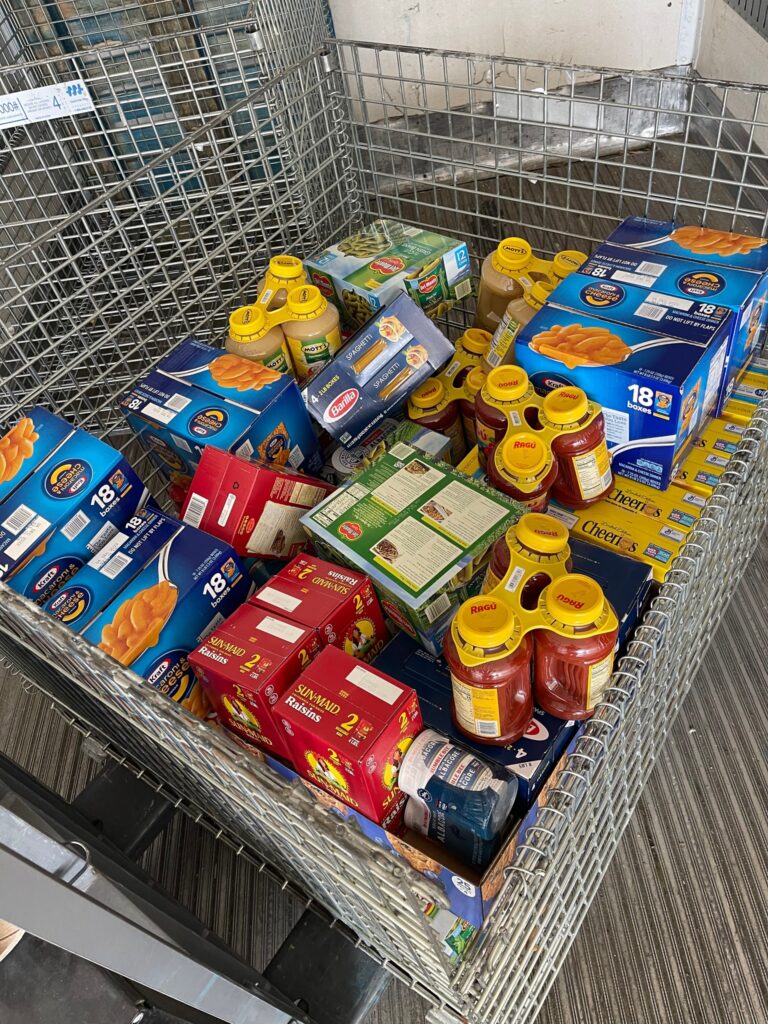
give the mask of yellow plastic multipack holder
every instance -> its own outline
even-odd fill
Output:
[[[308,283],[306,273],[302,261],[297,257],[287,254],[280,254],[271,258],[269,264],[261,291],[257,298],[255,305],[268,308],[276,292],[283,290],[287,292],[294,288]]]
[[[490,333],[479,328],[468,328],[456,342],[455,355],[446,368],[428,380],[439,382],[444,392],[439,405],[422,414],[434,415],[435,412],[440,412],[449,405],[460,400],[472,401],[473,393],[466,387],[465,383],[470,371],[481,365],[483,356],[487,350],[492,337]],[[409,410],[409,418],[418,422],[420,410],[415,407]]]

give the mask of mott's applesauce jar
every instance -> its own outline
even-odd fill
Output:
[[[481,593],[487,593],[495,589],[505,577],[512,563],[516,567],[505,588],[514,594],[523,580],[519,601],[524,609],[533,610],[537,605],[540,594],[551,581],[553,572],[563,568],[570,572],[572,568],[572,562],[568,531],[564,524],[550,516],[536,512],[524,514],[493,546],[491,559],[483,584]]]
[[[486,371],[504,364],[511,364],[514,360],[514,341],[519,332],[543,306],[554,287],[551,282],[538,281],[520,297],[509,302],[483,359],[483,365]]]
[[[469,450],[477,444],[477,436],[475,418],[475,398],[484,385],[486,378],[486,374],[480,366],[476,366],[469,371],[464,380],[463,385],[464,397],[459,400],[459,409],[467,447]]]
[[[272,369],[279,372],[295,374],[281,326],[270,326],[268,316],[263,307],[256,305],[237,308],[229,317],[229,334],[224,348],[229,352],[256,362],[260,362]]]
[[[525,270],[532,261],[533,255],[531,247],[524,239],[517,237],[508,237],[501,241],[496,250],[484,259],[482,266],[476,309],[475,326],[493,333],[499,324],[510,301],[522,296],[524,286],[529,286],[534,282],[525,277]]]
[[[618,621],[614,611],[597,582],[584,575],[572,574],[558,579],[549,585],[540,597],[538,606],[547,627],[535,632],[534,696],[538,706],[558,718],[579,720],[590,717],[610,682],[618,633]]]
[[[504,745],[521,737],[531,720],[533,709],[531,683],[532,655],[533,645],[529,636],[522,636],[520,624],[512,609],[504,602],[489,596],[479,596],[465,601],[459,608],[443,641],[443,652],[450,670],[452,685],[452,715],[456,729],[471,739],[496,745]]]
[[[317,287],[310,285],[302,285],[289,291],[285,308],[290,319],[282,324],[297,377],[300,382],[308,380],[330,361],[341,346],[338,310],[325,299]]]
[[[613,481],[610,458],[606,444],[604,419],[601,409],[590,404],[584,391],[574,387],[561,387],[552,391],[543,399],[540,419],[541,425],[558,432],[551,443],[559,465],[559,475],[552,488],[552,497],[559,503],[572,508],[584,508],[598,501],[612,491]]]
[[[288,292],[292,289],[307,282],[307,277],[301,259],[288,254],[281,254],[271,257],[267,272],[257,283],[257,303],[273,311],[280,308],[286,303]]]
[[[466,455],[466,449],[458,402],[448,400],[448,394],[444,385],[438,378],[430,378],[417,387],[408,399],[408,418],[419,425],[443,434],[451,440],[451,461],[454,466]]]
[[[533,512],[544,512],[548,506],[550,490],[558,475],[558,465],[549,445],[530,431],[515,431],[497,445],[488,461],[487,474],[490,482],[497,490],[524,505]]]
[[[554,287],[570,274],[576,271],[588,259],[588,255],[577,250],[562,250],[555,255],[552,264],[550,279]]]
[[[492,335],[487,331],[476,328],[468,328],[456,342],[456,353],[465,364],[453,378],[454,387],[458,388],[462,387],[470,370],[475,366],[481,366],[491,341]]]
[[[486,468],[494,447],[504,436],[511,422],[515,427],[523,426],[524,407],[534,399],[534,392],[525,370],[516,366],[503,366],[493,370],[488,374],[484,384],[475,399],[475,419],[479,462],[482,467]]]

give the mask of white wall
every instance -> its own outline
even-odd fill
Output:
[[[330,0],[337,37],[342,38],[506,56],[526,59],[641,70],[691,62],[701,0],[384,0],[378,4],[359,0]]]
[[[705,0],[703,17],[696,68],[703,77],[768,85],[768,43],[734,10],[722,0]]]

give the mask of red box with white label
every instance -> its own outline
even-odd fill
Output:
[[[290,762],[291,754],[281,722],[274,718],[274,708],[280,696],[295,680],[322,648],[317,633],[270,612],[245,604],[213,631],[189,656],[189,661],[223,725],[244,739]]]
[[[352,570],[305,554],[299,555],[250,598],[250,602],[259,607],[270,609],[291,620],[317,630],[323,645],[332,645],[361,660],[371,661],[390,639],[380,605],[369,578]]]
[[[333,485],[295,471],[243,458],[209,445],[204,450],[185,499],[182,514],[182,520],[230,543],[239,555],[289,559],[299,553],[307,544],[308,538],[300,522],[300,517],[335,489]]]
[[[417,696],[413,689],[331,646],[327,646],[281,697],[274,708],[274,718],[282,722],[296,772],[390,831],[397,832],[401,827],[406,796],[397,785],[398,772],[403,757],[413,739],[424,728]]]

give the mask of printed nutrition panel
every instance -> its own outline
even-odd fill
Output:
[[[419,592],[441,573],[462,553],[461,549],[415,519],[407,517],[373,546],[372,551],[376,563],[415,592]]]
[[[442,473],[420,460],[414,459],[371,492],[371,497],[393,512],[400,512],[414,503],[423,495],[445,478]]]
[[[475,543],[485,534],[496,526],[508,513],[507,509],[488,499],[455,480],[422,505],[419,510],[426,520],[467,548]]]

